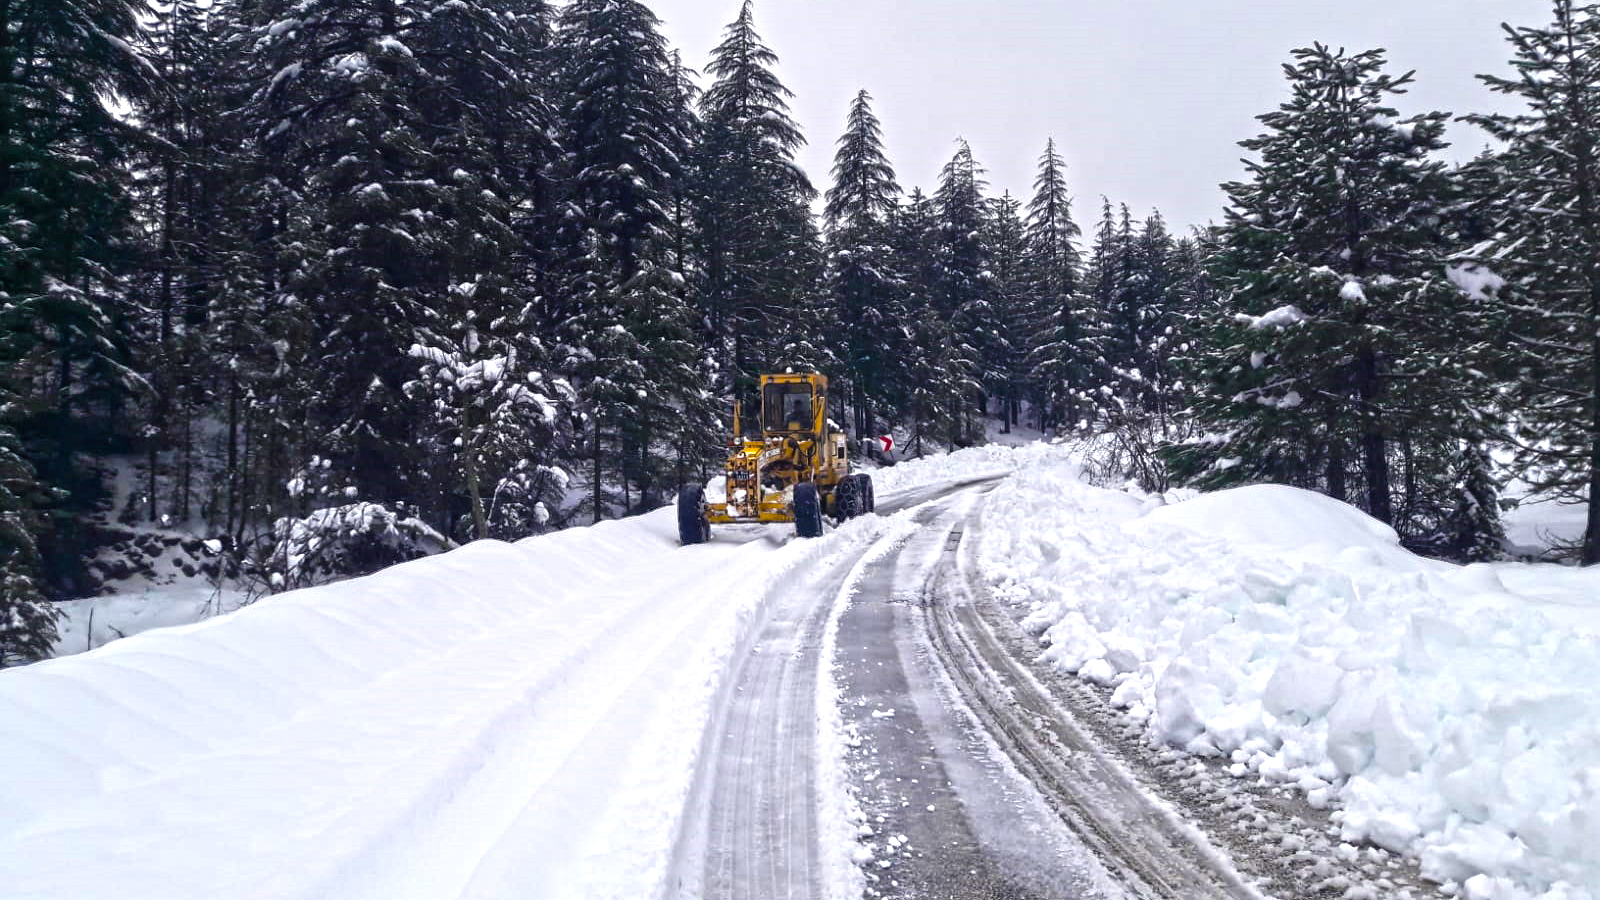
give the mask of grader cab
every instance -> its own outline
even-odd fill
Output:
[[[704,487],[693,485],[680,489],[677,505],[680,540],[684,545],[709,541],[711,524],[760,523],[794,523],[799,537],[821,536],[825,514],[839,522],[874,510],[875,500],[870,475],[851,472],[844,434],[827,417],[827,378],[819,374],[761,375],[760,385],[759,437],[745,436],[740,405],[735,401],[732,439],[726,466],[724,500],[708,503]]]

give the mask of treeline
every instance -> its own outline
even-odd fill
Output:
[[[1491,553],[1498,538],[1490,449],[1515,444],[1536,486],[1584,496],[1599,485],[1600,198],[1596,197],[1600,25],[1590,11],[1556,0],[1552,26],[1509,30],[1517,74],[1488,84],[1528,101],[1525,115],[1472,117],[1507,143],[1465,168],[1437,161],[1446,113],[1400,114],[1388,106],[1410,78],[1385,74],[1383,54],[1303,49],[1286,68],[1292,99],[1264,117],[1247,180],[1230,186],[1225,225],[1180,238],[1160,218],[1103,202],[1088,236],[1075,224],[1064,164],[1053,141],[1044,149],[1032,197],[990,196],[981,166],[962,142],[930,193],[901,191],[865,91],[851,104],[829,186],[820,193],[793,158],[804,140],[746,2],[701,75],[687,69],[638,0],[439,0],[175,0],[134,8],[118,0],[0,0],[0,580],[15,623],[49,616],[37,597],[82,593],[92,511],[105,503],[104,457],[136,452],[145,461],[124,516],[197,527],[220,539],[233,559],[290,587],[323,528],[501,538],[657,507],[720,460],[725,407],[763,372],[814,368],[831,375],[845,428],[857,436],[901,429],[913,453],[982,441],[985,421],[1117,433],[1127,472],[1154,485],[1272,480],[1308,486],[1360,504],[1418,545],[1467,556]],[[1583,558],[1600,560],[1600,527],[1591,527]]]
[[[90,0],[70,6],[10,1],[7,53],[4,307],[6,509],[17,534],[4,562],[16,595],[82,593],[92,510],[105,502],[104,457],[137,453],[143,461],[123,518],[201,528],[280,587],[298,584],[323,530],[387,529],[444,539],[506,537],[653,508],[719,464],[729,399],[750,395],[759,372],[817,368],[833,376],[839,415],[855,435],[906,427],[913,452],[982,440],[984,410],[1041,410],[1047,427],[1092,420],[1090,351],[1098,337],[1078,309],[1129,277],[1121,248],[1142,237],[1185,284],[1201,280],[1198,249],[1110,207],[1085,286],[1062,159],[1050,144],[1031,203],[986,196],[981,168],[963,143],[929,195],[901,196],[865,92],[852,104],[821,223],[812,211],[820,196],[793,156],[804,140],[746,2],[700,79],[667,46],[645,4],[610,0],[399,3],[392,0],[176,1],[131,12],[125,4]]]

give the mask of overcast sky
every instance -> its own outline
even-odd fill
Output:
[[[1417,84],[1398,106],[1401,114],[1431,108],[1459,113],[1503,108],[1504,100],[1484,90],[1474,73],[1506,73],[1507,46],[1498,23],[1541,25],[1551,18],[1546,0],[954,0],[756,0],[757,29],[780,56],[779,76],[796,95],[792,107],[810,143],[799,159],[819,189],[827,188],[834,149],[851,98],[860,87],[871,92],[901,184],[931,190],[958,137],[968,139],[996,194],[1006,189],[1026,201],[1044,140],[1053,135],[1069,167],[1076,217],[1087,232],[1102,193],[1142,214],[1157,206],[1176,228],[1218,220],[1223,199],[1217,185],[1240,174],[1238,141],[1259,132],[1255,118],[1287,97],[1281,67],[1292,49],[1318,41],[1351,49],[1387,48],[1393,73],[1416,69]],[[645,0],[665,22],[665,34],[691,67],[701,70],[740,0]],[[1469,158],[1485,144],[1482,132],[1456,124],[1447,135],[1458,158]]]

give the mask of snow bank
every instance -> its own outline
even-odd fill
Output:
[[[958,451],[905,460],[893,466],[872,470],[877,496],[914,488],[939,487],[970,480],[1002,476],[1010,473],[1027,458],[1027,453],[1019,452],[1018,448],[1000,443],[993,443]]]
[[[1424,874],[1475,898],[1573,900],[1600,897],[1600,648],[1600,572],[1527,565],[1457,566],[1416,558],[1400,548],[1391,529],[1340,503],[1289,487],[1248,487],[1170,505],[1086,486],[1066,455],[1042,453],[992,494],[983,517],[980,559],[995,595],[1019,606],[1027,625],[1048,645],[1043,657],[1085,679],[1115,688],[1111,701],[1145,722],[1151,739],[1228,762],[1234,775],[1297,787],[1314,806],[1333,805],[1345,841],[1371,843],[1419,857]]]

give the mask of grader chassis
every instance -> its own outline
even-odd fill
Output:
[[[733,428],[725,478],[725,500],[708,503],[704,487],[694,484],[680,489],[677,505],[680,542],[687,545],[709,541],[711,524],[794,523],[798,537],[820,537],[825,513],[839,522],[874,510],[875,498],[870,474],[852,473],[844,435],[827,417],[827,378],[819,373],[768,375],[760,376],[760,437],[748,438],[743,433],[740,405],[735,401]]]

